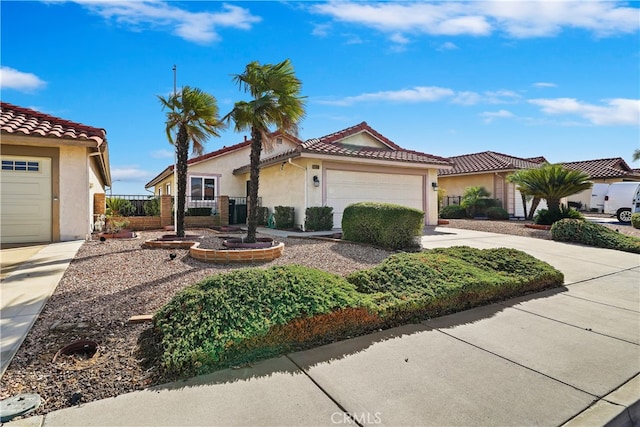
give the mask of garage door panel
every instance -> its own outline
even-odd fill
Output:
[[[0,235],[3,243],[47,242],[51,240],[52,222],[51,193],[51,158],[13,156],[2,156],[2,168],[0,172],[0,212],[1,222]]]
[[[423,210],[423,177],[418,175],[401,175],[380,173],[328,170],[326,178],[327,182],[327,192],[326,205],[334,208],[334,225],[340,226],[344,209],[351,204],[365,201],[374,202],[393,203]]]

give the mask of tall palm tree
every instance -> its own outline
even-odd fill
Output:
[[[537,169],[520,170],[516,172],[517,176],[516,179],[521,192],[524,190],[525,194],[540,198],[546,200],[548,209],[551,215],[559,214],[560,210],[560,200],[565,197],[572,195],[584,190],[591,188],[593,184],[589,180],[589,175],[585,173],[565,168],[559,164],[546,164]]]
[[[633,161],[637,161],[640,160],[640,149],[635,149],[633,155]]]
[[[251,94],[251,101],[240,101],[235,103],[233,110],[224,117],[224,121],[233,120],[235,132],[251,131],[250,169],[248,227],[246,242],[255,242],[258,219],[258,199],[260,158],[264,143],[268,150],[271,144],[270,137],[270,126],[279,131],[297,135],[299,121],[304,117],[304,98],[300,94],[302,83],[295,75],[293,67],[289,58],[277,64],[261,64],[255,61],[248,64],[244,72],[233,77],[233,81],[238,84],[240,89]]]
[[[176,237],[185,237],[184,225],[186,192],[188,151],[191,143],[193,153],[199,155],[203,153],[205,142],[212,136],[219,136],[219,131],[224,127],[224,123],[219,120],[217,102],[215,97],[197,88],[192,88],[188,86],[184,86],[181,91],[166,98],[158,96],[164,110],[168,110],[166,114],[166,134],[170,143],[176,145],[177,155],[176,171],[177,175],[177,193],[178,199],[176,208]],[[175,140],[173,134],[177,134]]]

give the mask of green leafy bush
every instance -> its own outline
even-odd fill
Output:
[[[507,249],[480,250],[467,247],[455,247],[410,254],[394,254],[376,268],[352,274],[346,278],[311,268],[299,266],[280,266],[267,269],[244,269],[212,276],[180,292],[154,316],[154,324],[161,337],[162,355],[160,360],[167,376],[193,375],[257,360],[403,323],[410,319],[430,317],[562,284],[563,275],[547,264],[517,250]]]
[[[433,317],[447,313],[458,311],[481,304],[559,285],[563,282],[563,275],[549,265],[521,251],[506,248],[481,250],[467,247],[438,249],[412,254],[405,253],[393,255],[375,268],[357,272],[347,276],[347,280],[354,285],[359,292],[371,294],[381,316],[392,323],[403,322],[414,318]]]
[[[551,233],[553,240],[573,242],[599,247],[618,250],[635,253],[640,253],[640,238],[632,236],[624,235],[602,225],[580,220],[570,219],[563,219],[553,224],[551,228]]]
[[[633,227],[637,229],[640,229],[640,213],[634,213],[633,215],[632,213],[631,222]]]
[[[471,218],[475,216],[480,213],[479,211],[486,206],[487,201],[490,194],[484,187],[480,186],[472,186],[465,189],[462,197],[460,205],[466,209],[467,216]]]
[[[158,198],[152,198],[152,199],[145,201],[144,205],[143,206],[145,213],[146,216],[160,216],[160,199]]]
[[[492,220],[508,220],[509,218],[509,213],[504,209],[496,206],[487,208],[485,213],[488,218]]]
[[[274,210],[275,212],[275,221],[277,229],[290,229],[294,227],[295,220],[294,211],[294,207],[286,206],[275,206]]]
[[[366,243],[393,250],[416,250],[421,247],[417,237],[422,235],[424,224],[424,212],[413,208],[393,204],[366,202],[362,202],[349,205],[344,209],[342,223],[343,239],[353,241]]]
[[[562,205],[559,212],[555,213],[546,209],[540,209],[536,214],[534,220],[535,224],[546,225],[551,225],[556,222],[562,219],[571,219],[584,220],[584,216],[579,212],[572,208],[568,208],[564,205]]]
[[[226,366],[242,363],[248,358],[266,357],[286,350],[291,343],[287,342],[274,343],[266,348],[248,349],[242,343],[255,337],[265,337],[274,326],[287,324],[295,319],[310,317],[349,307],[363,307],[367,305],[363,297],[342,277],[315,269],[298,266],[280,266],[267,269],[244,269],[225,274],[212,276],[184,290],[177,295],[154,316],[155,325],[161,333],[164,350],[163,363],[168,372],[199,373]]]
[[[305,214],[305,230],[320,231],[329,230],[333,230],[333,208],[325,206],[326,207],[310,207],[306,209]]]
[[[459,205],[448,205],[450,206],[443,207],[440,211],[440,217],[444,219],[461,219],[467,217],[466,209]]]
[[[269,214],[269,208],[260,206],[256,209],[258,209],[258,225],[261,226],[265,226],[268,224]]]
[[[188,216],[211,216],[212,207],[193,207],[192,208],[188,208],[186,214]]]
[[[129,200],[117,197],[109,197],[106,199],[107,215],[120,216],[131,216],[135,214],[136,209]]]

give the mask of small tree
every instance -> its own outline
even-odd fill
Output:
[[[470,187],[465,189],[461,202],[461,206],[465,208],[469,217],[473,218],[478,210],[481,206],[485,199],[486,201],[491,194],[484,187],[478,186]]]

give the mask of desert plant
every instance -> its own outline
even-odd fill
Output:
[[[509,218],[509,213],[504,209],[500,207],[494,206],[495,207],[490,207],[486,209],[486,215],[489,219],[494,220],[508,220]]]
[[[107,215],[110,216],[132,216],[135,212],[135,208],[129,200],[123,198],[117,197],[109,197],[106,199]]]
[[[640,229],[640,213],[634,213],[633,215],[632,213],[631,222],[633,227],[637,229]]]
[[[488,199],[490,193],[484,187],[478,186],[474,186],[466,188],[463,194],[461,202],[461,206],[466,209],[468,215],[471,219],[475,216],[478,211],[483,205],[484,200]]]
[[[640,238],[635,237],[622,234],[604,226],[586,221],[571,219],[563,219],[553,224],[551,228],[551,233],[553,240],[560,241],[574,242],[599,247],[618,250],[635,253],[640,253]]]
[[[443,207],[440,212],[440,217],[444,219],[460,219],[465,218],[467,214],[466,209],[459,205],[448,205],[450,206]]]
[[[306,209],[305,214],[305,230],[320,231],[329,230],[333,230],[333,208],[325,206],[326,207],[310,207]]]
[[[393,250],[416,250],[421,247],[417,237],[422,235],[424,224],[424,212],[420,210],[395,204],[367,202],[362,202],[348,205],[343,212],[342,226],[343,234],[343,239],[366,243]]]

